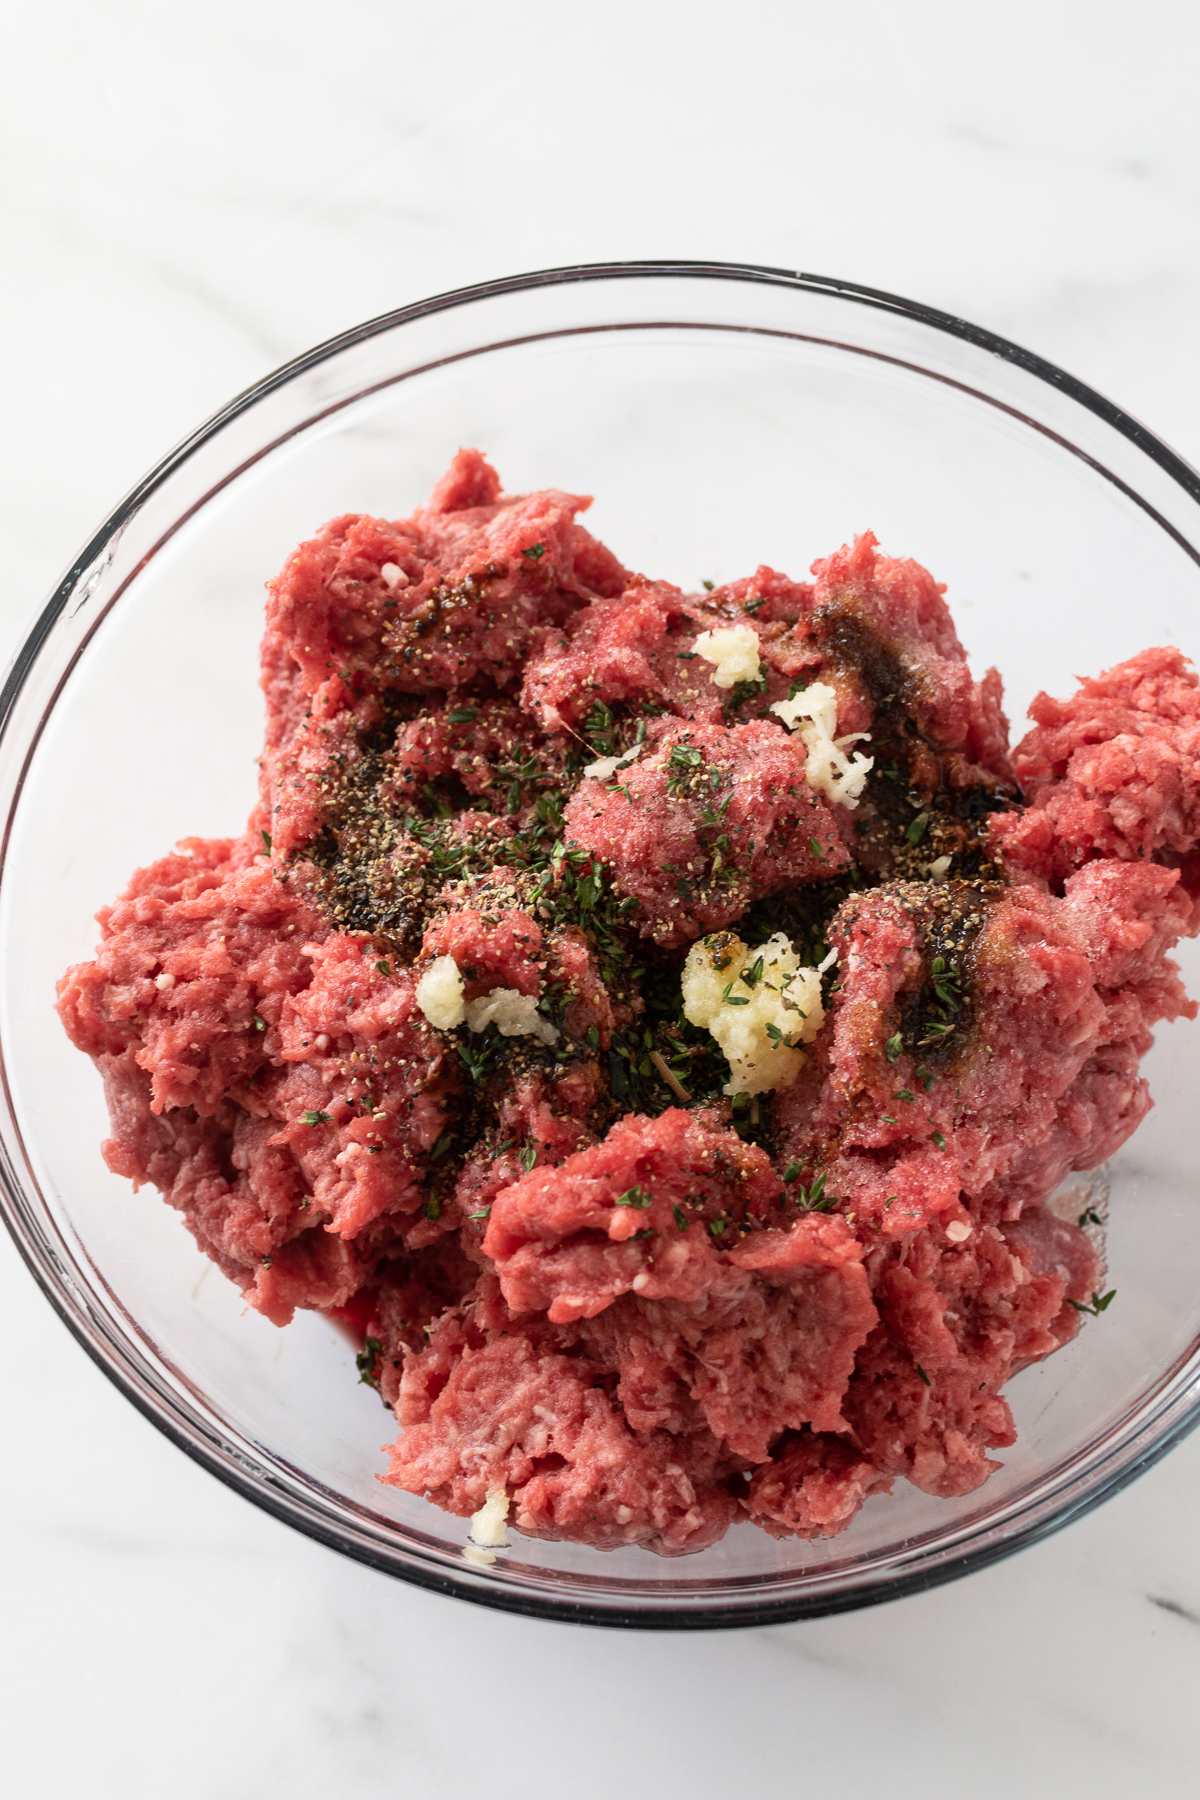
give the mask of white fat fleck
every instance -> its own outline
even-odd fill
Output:
[[[416,989],[416,1000],[428,1022],[438,1030],[452,1030],[461,1025],[466,1017],[462,976],[453,957],[445,955],[435,959],[421,978]]]
[[[739,682],[760,680],[762,674],[759,656],[759,637],[751,625],[740,625],[703,632],[694,641],[694,651],[715,668],[710,681],[719,688],[730,689]]]
[[[621,755],[599,759],[586,766],[582,772],[585,777],[600,780],[609,780],[615,773],[631,764],[639,757],[644,746],[639,743]]]
[[[536,997],[522,994],[515,989],[499,988],[465,1004],[465,1020],[472,1032],[483,1032],[489,1024],[495,1024],[501,1035],[506,1037],[533,1036],[548,1045],[556,1043],[559,1032],[538,1010]]]
[[[816,1037],[824,1022],[818,970],[803,966],[784,933],[777,933],[760,946],[748,947],[733,934],[717,933],[693,945],[682,971],[683,1009],[689,1021],[711,1032],[729,1062],[730,1074],[725,1093],[755,1095],[792,1085],[806,1061],[801,1046]],[[761,957],[762,968],[753,984],[743,977],[752,973]]]
[[[931,862],[927,867],[927,872],[932,879],[938,882],[942,882],[947,878],[951,865],[952,859],[951,855],[944,855]]]
[[[399,566],[390,562],[382,565],[380,569],[380,575],[389,589],[408,585],[408,578]]]
[[[956,1244],[960,1244],[966,1241],[972,1234],[972,1226],[970,1222],[962,1220],[952,1220],[946,1227],[946,1236],[949,1241]]]
[[[155,985],[158,990],[164,992],[169,990],[176,985],[176,977],[172,973],[164,971],[157,976],[155,980]]]
[[[856,807],[874,760],[856,752],[850,756],[845,755],[846,747],[869,736],[866,732],[835,737],[837,722],[837,693],[829,684],[816,682],[791,699],[775,703],[770,709],[790,728],[798,731],[807,751],[805,778],[809,786],[824,793],[829,799],[852,810]]]
[[[494,1554],[469,1543],[462,1548],[460,1554],[464,1560],[476,1566],[486,1568],[493,1566],[497,1560]]]
[[[469,1535],[474,1544],[488,1550],[509,1547],[505,1528],[509,1506],[509,1497],[503,1485],[489,1489],[485,1504],[471,1517]]]

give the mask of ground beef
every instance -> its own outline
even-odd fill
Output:
[[[1014,1436],[1004,1384],[1073,1336],[1104,1282],[1097,1248],[1044,1203],[1067,1173],[1097,1166],[1126,1140],[1151,1103],[1138,1067],[1157,1021],[1194,1015],[1168,951],[1200,924],[1200,686],[1178,651],[1150,650],[1056,701],[1037,697],[1032,730],[1010,758],[998,676],[972,677],[939,586],[918,564],[881,556],[870,533],[814,566],[811,584],[768,569],[693,596],[628,571],[576,522],[587,500],[554,492],[508,497],[479,453],[462,450],[427,505],[402,522],[343,516],[298,548],[270,589],[261,667],[267,714],[260,799],[241,838],[181,843],[101,912],[98,954],[59,984],[62,1022],[102,1072],[110,1112],[109,1167],[160,1190],[218,1266],[277,1324],[316,1307],[356,1334],[362,1378],[376,1385],[402,1427],[385,1479],[465,1517],[498,1502],[523,1534],[675,1555],[705,1549],[740,1519],[777,1536],[833,1536],[900,1477],[943,1497],[978,1487]],[[781,1091],[731,1096],[717,1041],[683,1013],[680,977],[687,948],[706,933],[736,1007],[780,934],[823,978],[823,1022]],[[819,683],[834,695],[838,737],[871,760],[865,780],[832,800],[804,739],[772,709]],[[713,642],[737,646],[727,676]]]

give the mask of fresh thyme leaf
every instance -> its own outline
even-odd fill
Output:
[[[642,1210],[648,1209],[652,1203],[652,1195],[639,1185],[635,1185],[615,1199],[616,1206],[630,1207]]]
[[[944,1151],[946,1147],[946,1143],[943,1134],[939,1131],[935,1131],[930,1134],[931,1140],[939,1151]]]
[[[740,975],[740,979],[750,988],[754,988],[762,977],[764,966],[764,959],[761,954],[749,970],[743,970]]]
[[[360,1383],[375,1386],[376,1382],[377,1362],[383,1346],[379,1339],[367,1336],[364,1350],[356,1356],[356,1365],[358,1369]]]
[[[448,1130],[441,1133],[435,1142],[429,1154],[430,1162],[438,1161],[450,1148],[453,1141],[453,1133]]]
[[[677,1226],[680,1231],[687,1231],[690,1227],[691,1222],[678,1204],[673,1204],[672,1209],[673,1216]]]
[[[378,960],[375,965],[376,971],[385,977],[390,977],[392,973],[390,963],[386,960]]]
[[[916,1366],[917,1372],[921,1380],[927,1388],[932,1386],[929,1378],[921,1366],[918,1363]]]
[[[928,812],[921,812],[908,826],[905,834],[909,844],[915,846],[924,837],[930,821],[930,816]]]
[[[896,1092],[893,1096],[894,1099],[907,1103],[915,1103],[915,1096],[909,1089],[903,1089]]]
[[[266,854],[270,856],[272,849],[272,835],[265,830],[260,830],[260,835],[263,842]]]
[[[449,712],[447,716],[448,723],[453,725],[470,723],[474,721],[478,713],[478,706],[457,706]]]
[[[519,1159],[526,1172],[531,1172],[536,1165],[537,1157],[537,1151],[536,1146],[530,1145],[521,1151]]]
[[[901,1034],[897,1033],[885,1043],[885,1054],[889,1062],[895,1062],[900,1055],[903,1047]]]
[[[803,1165],[797,1161],[791,1161],[783,1173],[782,1179],[785,1183],[790,1184],[796,1181],[801,1173]]]
[[[1115,1288],[1102,1296],[1093,1291],[1091,1304],[1068,1298],[1068,1302],[1076,1311],[1098,1317],[1111,1303],[1116,1293]]]

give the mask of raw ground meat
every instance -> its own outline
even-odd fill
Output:
[[[1044,1204],[1067,1173],[1097,1166],[1124,1142],[1151,1105],[1138,1065],[1157,1021],[1194,1015],[1168,951],[1200,926],[1200,685],[1178,651],[1156,648],[1031,709],[1033,729],[1010,757],[997,673],[974,681],[937,582],[863,536],[796,582],[770,568],[696,596],[629,572],[576,522],[587,500],[553,491],[508,498],[482,455],[462,450],[426,506],[401,522],[346,515],[300,546],[270,588],[261,668],[267,715],[259,801],[241,838],[183,841],[100,913],[100,949],[59,984],[62,1022],[102,1072],[111,1116],[110,1168],[161,1190],[208,1254],[277,1325],[316,1307],[358,1333],[361,1366],[402,1426],[385,1479],[464,1517],[501,1498],[523,1534],[675,1555],[705,1549],[741,1520],[777,1536],[832,1536],[899,1477],[941,1497],[974,1490],[1014,1438],[1004,1384],[1072,1337],[1103,1276],[1091,1239]],[[681,968],[695,939],[734,928],[747,947],[781,933],[823,978],[824,1020],[791,1087],[730,1100],[720,1050],[681,1010]],[[820,682],[836,694],[837,730],[873,761],[856,806],[833,800],[773,707]],[[704,635],[734,628],[759,669],[720,687]]]

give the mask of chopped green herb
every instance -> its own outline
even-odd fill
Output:
[[[706,591],[713,591],[715,584],[712,580],[706,578],[702,580],[702,585]]]
[[[640,1185],[635,1185],[616,1198],[615,1202],[617,1206],[629,1207],[644,1210],[649,1208],[652,1203],[652,1195]]]
[[[448,1130],[440,1134],[429,1153],[429,1160],[433,1162],[439,1160],[450,1148],[453,1141],[453,1133]]]
[[[266,1023],[257,1013],[253,1015],[253,1024],[256,1030],[265,1031],[266,1027]]]
[[[680,743],[675,743],[671,748],[668,760],[669,766],[682,769],[690,769],[700,766],[703,760],[701,751]]]
[[[471,1221],[478,1221],[490,1218],[490,1207],[473,1213],[468,1216]]]
[[[519,1159],[526,1172],[531,1172],[536,1165],[537,1157],[537,1151],[536,1146],[530,1145],[521,1151]]]
[[[436,1221],[440,1218],[442,1210],[442,1202],[435,1196],[430,1196],[425,1202],[421,1210],[421,1215],[428,1220]]]
[[[795,1182],[802,1172],[803,1165],[797,1161],[792,1161],[785,1170],[782,1177],[783,1182],[789,1184]]]
[[[390,963],[386,960],[381,960],[376,962],[375,967],[377,972],[385,977],[390,977],[392,973]]]
[[[478,706],[471,705],[455,707],[447,715],[448,723],[454,725],[472,723],[478,715]]]
[[[300,1117],[299,1122],[311,1127],[332,1122],[331,1117],[327,1112],[315,1110],[306,1110]]]
[[[272,849],[272,836],[265,829],[260,831],[260,835],[264,845],[265,853],[270,856]]]
[[[885,1054],[889,1062],[895,1062],[900,1055],[903,1047],[901,1034],[897,1033],[888,1040],[885,1045]]]
[[[1079,1217],[1077,1225],[1081,1228],[1089,1224],[1099,1227],[1103,1225],[1103,1220],[1095,1208],[1089,1206]]]
[[[485,1045],[478,1050],[467,1044],[460,1043],[457,1047],[459,1056],[473,1081],[479,1081],[490,1067],[489,1047]]]
[[[790,683],[787,698],[789,702],[795,698],[798,693],[805,691],[808,685],[805,679],[801,677],[797,677]]]
[[[931,1140],[939,1151],[944,1151],[946,1147],[945,1139],[943,1135],[940,1131],[935,1131],[930,1134]]]
[[[680,1231],[687,1231],[690,1227],[690,1221],[681,1208],[677,1205],[672,1205],[672,1212],[677,1226]]]
[[[719,1219],[716,1219],[707,1221],[707,1228],[710,1234],[715,1237],[723,1234],[726,1229],[726,1221]]]
[[[837,1204],[836,1198],[825,1194],[826,1175],[822,1171],[813,1181],[807,1191],[801,1184],[796,1187],[796,1200],[803,1210],[813,1212],[827,1212]]]
[[[930,821],[930,816],[928,812],[921,812],[909,825],[905,834],[909,844],[915,846],[924,837]]]
[[[888,1124],[894,1124],[898,1121],[894,1117],[886,1115],[881,1115],[881,1122]]]
[[[905,1103],[914,1103],[915,1097],[913,1093],[907,1089],[903,1089],[898,1091],[893,1095],[893,1099],[899,1100]]]
[[[378,1359],[383,1346],[379,1339],[367,1336],[364,1350],[356,1356],[356,1365],[359,1371],[360,1384],[375,1385]]]
[[[931,1383],[929,1378],[921,1366],[918,1363],[916,1366],[918,1375],[926,1387],[930,1387]]]
[[[1102,1296],[1093,1291],[1091,1304],[1081,1302],[1068,1298],[1068,1302],[1076,1311],[1097,1317],[1107,1308],[1115,1297],[1115,1288]]]
[[[545,546],[540,541],[532,546],[524,548],[522,551],[523,556],[534,561],[539,560],[545,553]]]
[[[814,837],[810,835],[808,840],[811,851],[817,857],[823,859],[824,853],[820,844]]]

